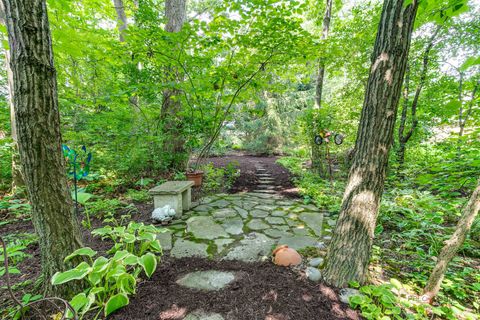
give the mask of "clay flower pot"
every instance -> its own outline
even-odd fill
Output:
[[[187,172],[186,171],[186,176],[187,180],[192,181],[194,182],[194,186],[201,186],[203,178],[204,173],[203,171],[199,171],[195,170],[197,171]]]
[[[273,251],[274,261],[275,264],[281,266],[290,266],[299,265],[302,261],[302,259],[299,253],[294,249],[290,248],[286,245],[283,245],[278,247]]]

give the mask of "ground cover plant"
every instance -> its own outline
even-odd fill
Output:
[[[0,314],[2,318],[34,318],[127,319],[133,316],[148,319],[189,319],[204,316],[221,319],[308,319],[315,315],[329,319],[480,319],[480,56],[480,4],[475,0],[389,0],[361,1],[305,0],[149,0],[73,1],[51,0],[0,0],[0,18],[2,45],[0,83],[0,282]],[[201,175],[202,184],[191,188],[191,200],[184,193],[183,207],[167,225],[161,226],[151,215],[156,206],[149,190],[168,181],[185,181],[193,171]],[[191,291],[176,281],[196,271],[230,272],[234,280],[218,291]],[[271,265],[271,252],[278,245],[288,245],[302,254],[303,264],[290,270]]]

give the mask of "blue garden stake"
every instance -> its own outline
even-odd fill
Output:
[[[75,204],[75,211],[78,216],[78,194],[77,181],[84,177],[88,175],[90,167],[90,162],[92,158],[92,154],[87,152],[86,146],[82,146],[81,149],[84,152],[78,153],[64,144],[62,147],[65,159],[66,159],[68,175],[73,177],[74,184]],[[80,166],[77,170],[77,159],[82,159]],[[70,168],[73,170],[70,172]]]

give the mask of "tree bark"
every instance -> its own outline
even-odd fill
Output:
[[[410,129],[405,134],[405,129],[407,117],[407,111],[409,107],[409,101],[408,97],[409,93],[409,68],[407,64],[407,69],[405,81],[405,93],[398,133],[399,146],[397,152],[398,172],[400,172],[403,167],[405,156],[406,145],[412,136],[415,130],[418,125],[418,121],[416,113],[417,111],[418,103],[421,92],[425,84],[429,62],[429,55],[434,45],[434,41],[443,25],[439,25],[431,36],[423,54],[423,63],[419,82],[416,88],[413,100],[410,106],[412,122]]]
[[[182,108],[180,99],[182,92],[176,88],[165,89],[163,93],[163,101],[162,105],[161,116],[164,121],[163,133],[166,138],[164,142],[163,149],[166,157],[168,155],[169,169],[185,170],[188,159],[185,148],[185,139],[182,132],[183,122],[179,114]],[[165,16],[167,20],[165,31],[172,33],[177,33],[181,31],[186,20],[186,0],[165,0]],[[166,67],[167,82],[179,82],[183,81],[183,76],[180,70],[173,66]]]
[[[56,71],[54,67],[51,37],[45,0],[1,0],[6,14],[6,18],[9,41],[13,79],[15,119],[17,127],[19,151],[28,194],[32,209],[32,221],[39,240],[41,255],[43,282],[48,293],[64,294],[72,290],[72,286],[51,288],[49,279],[57,271],[65,270],[64,257],[81,246],[80,232],[73,211],[72,201],[67,185],[65,165],[61,149],[61,140],[56,79]]]
[[[12,146],[12,165],[11,169],[12,179],[12,183],[11,187],[12,193],[18,193],[25,185],[21,170],[21,166],[18,151],[17,132],[16,128],[16,124],[14,115],[13,94],[13,75],[12,71],[10,67],[10,53],[8,49],[5,49],[5,66],[7,73],[7,79],[8,101],[10,112]],[[5,13],[2,6],[0,6],[0,24],[5,25],[6,27]]]
[[[479,179],[478,184],[471,197],[467,205],[464,209],[461,217],[457,225],[454,233],[449,240],[445,241],[445,244],[441,252],[438,257],[436,265],[434,268],[424,289],[424,293],[422,297],[422,301],[431,303],[434,298],[438,293],[443,279],[448,267],[448,265],[463,244],[480,209],[480,181]]]
[[[123,0],[113,0],[113,2],[117,15],[117,26],[119,33],[119,39],[120,43],[125,41],[124,37],[125,33],[124,31],[125,31],[128,25],[127,22],[127,17],[125,13],[125,10]]]
[[[311,149],[312,167],[313,171],[322,176],[326,176],[325,163],[325,155],[322,151],[321,147],[314,143],[314,139],[315,135],[314,134],[311,140]],[[316,82],[315,99],[315,109],[320,109],[321,107],[323,89],[325,70],[325,63],[324,59],[320,58],[318,64],[318,69]],[[326,0],[326,6],[323,20],[322,31],[322,35],[321,39],[323,40],[327,39],[330,27],[331,16],[332,6],[333,0]]]
[[[383,192],[389,153],[393,139],[393,133],[397,112],[398,104],[405,72],[413,27],[418,4],[416,0],[405,7],[403,1],[391,0],[385,0],[378,29],[360,122],[357,135],[354,157],[342,203],[339,217],[331,243],[328,250],[324,275],[326,281],[335,286],[345,286],[353,280],[363,283],[366,277],[381,196]]]

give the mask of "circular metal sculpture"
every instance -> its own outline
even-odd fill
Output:
[[[316,135],[314,139],[315,144],[320,145],[323,143],[323,139],[320,135]]]
[[[343,143],[344,139],[344,135],[339,133],[336,133],[334,137],[334,141],[336,145],[341,145]]]

